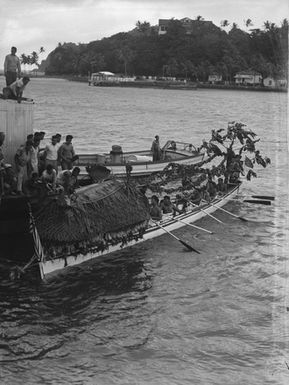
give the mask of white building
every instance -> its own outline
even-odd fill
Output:
[[[278,78],[274,78],[270,76],[264,79],[263,83],[265,87],[277,88],[282,87],[286,88],[287,86],[287,80],[285,79]]]
[[[210,84],[214,84],[222,82],[222,75],[220,74],[210,74],[208,77],[208,81]]]
[[[262,77],[260,73],[253,71],[241,71],[234,76],[235,80],[235,83],[238,85],[261,85],[262,83]]]

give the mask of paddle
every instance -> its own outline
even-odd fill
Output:
[[[155,224],[167,233],[177,240],[183,245],[190,251],[193,251],[199,254],[200,254],[200,252],[192,247],[192,246],[188,244],[176,236],[166,229],[161,225],[159,223],[152,220]]]
[[[224,224],[223,222],[215,217],[211,214],[206,211],[199,206],[191,202],[193,206],[198,208],[199,209],[207,215],[211,217],[217,221],[218,222]]]
[[[241,220],[245,222],[249,221],[247,219],[240,216],[238,216],[228,211],[223,208],[216,205],[211,202],[210,203],[206,202],[207,203],[210,205],[212,205],[212,206],[217,208],[218,209],[223,211],[228,214]]]
[[[275,199],[275,197],[271,196],[256,195],[252,195],[252,198],[255,198],[263,200],[263,199],[266,200],[274,201]]]
[[[214,233],[210,231],[201,227],[194,225],[190,223],[185,222],[184,220],[179,220],[181,219],[173,218],[176,220],[184,224],[197,229],[201,230],[210,234],[212,234]]]
[[[271,205],[271,201],[269,200],[264,200],[250,199],[252,200],[248,199],[245,199],[243,202],[251,203],[256,204]]]

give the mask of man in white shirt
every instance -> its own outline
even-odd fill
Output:
[[[31,161],[30,159],[31,165],[31,170],[29,170],[29,175],[31,178],[32,173],[37,173],[38,176],[39,169],[38,171],[39,161],[39,149],[40,141],[38,138],[34,138],[33,143],[31,150]]]
[[[19,79],[21,75],[21,67],[19,58],[16,56],[17,48],[15,47],[11,47],[11,54],[10,54],[5,57],[4,66],[4,72],[6,80],[6,85],[7,87],[11,84],[17,80],[17,76]]]
[[[58,150],[60,146],[58,142],[57,143],[57,138],[54,134],[54,136],[52,136],[51,143],[47,145],[46,146],[44,152],[45,166],[47,167],[48,164],[51,164],[56,171],[57,173],[58,167],[57,161],[58,159]]]

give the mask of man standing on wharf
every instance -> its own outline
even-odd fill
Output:
[[[19,79],[21,75],[21,69],[20,60],[17,55],[16,57],[17,48],[15,47],[11,47],[11,54],[10,54],[5,57],[4,66],[4,70],[6,81],[6,86],[8,86],[17,80],[17,76]]]

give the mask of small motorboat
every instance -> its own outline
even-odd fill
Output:
[[[147,176],[153,173],[162,171],[170,162],[187,165],[193,165],[202,162],[206,156],[206,153],[198,150],[195,146],[190,143],[184,142],[179,142],[172,140],[168,140],[161,150],[161,160],[154,162],[151,150],[144,150],[125,152],[122,151],[122,147],[114,144],[110,153],[104,154],[79,154],[77,159],[74,165],[80,167],[81,171],[81,175],[87,174],[87,167],[91,167],[93,165],[105,166],[110,172],[110,174],[119,177],[125,177],[127,174],[127,166],[130,165],[130,175],[133,177],[138,177]]]

